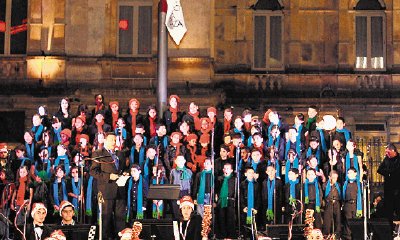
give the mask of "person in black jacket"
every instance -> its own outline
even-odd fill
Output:
[[[262,183],[262,193],[263,215],[265,211],[266,220],[265,223],[270,224],[276,224],[282,222],[282,183],[280,179],[276,177],[276,170],[273,165],[269,165],[266,169],[266,174],[269,176]]]
[[[236,177],[233,173],[233,168],[231,162],[225,162],[223,168],[223,175],[218,177],[217,184],[216,194],[217,206],[217,217],[218,221],[216,221],[218,225],[218,230],[217,237],[222,239],[227,238],[236,238],[235,224],[236,220],[236,212],[235,208],[236,194]]]
[[[201,234],[202,226],[202,218],[200,215],[194,214],[194,205],[193,201],[191,197],[187,195],[188,196],[183,196],[179,201],[179,203],[181,215],[179,223],[179,232],[180,240],[201,240],[202,238]]]
[[[253,223],[253,216],[257,214],[260,209],[260,202],[259,195],[260,191],[259,187],[260,187],[259,183],[256,181],[257,175],[252,167],[248,167],[245,173],[246,179],[240,183],[240,209],[242,210],[241,225],[249,225]],[[257,217],[257,226],[259,222],[259,217]],[[245,233],[245,237],[246,235],[251,236]]]
[[[32,208],[31,215],[33,219],[33,223],[27,225],[25,238],[27,239],[25,240],[42,240],[50,236],[51,232],[51,230],[48,226],[44,225],[44,223],[47,213],[47,209],[43,203],[35,203]]]
[[[399,154],[395,145],[393,144],[388,144],[385,151],[386,155],[379,167],[377,172],[383,176],[384,176],[384,203],[385,215],[392,223],[393,219],[393,213],[395,212],[397,216],[400,216],[400,183],[399,185],[400,179],[400,159]]]
[[[118,232],[124,229],[125,225],[126,195],[124,186],[118,186],[116,182],[120,175],[128,175],[128,168],[124,152],[118,151],[114,152],[116,140],[116,136],[111,134],[107,136],[104,144],[104,148],[95,151],[92,156],[94,158],[98,158],[98,161],[93,162],[90,169],[90,175],[94,177],[97,181],[98,187],[98,191],[102,193],[104,199],[102,216],[103,224],[103,239],[114,238]],[[115,223],[115,234],[111,233],[113,223]],[[113,212],[114,214],[114,220],[113,217]]]

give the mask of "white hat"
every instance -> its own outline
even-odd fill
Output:
[[[44,209],[47,215],[47,210],[46,206],[42,203],[34,203],[32,208],[31,215],[33,218],[34,216],[34,214],[40,209]]]
[[[179,205],[181,209],[184,206],[190,206],[193,210],[194,208],[194,203],[191,197],[189,196],[184,196],[178,201],[178,205]]]
[[[71,203],[68,201],[65,200],[61,202],[60,206],[60,210],[59,213],[61,217],[61,214],[64,208],[69,207],[69,206],[73,208],[74,210],[75,208],[72,203]]]

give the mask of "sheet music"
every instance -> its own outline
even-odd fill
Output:
[[[130,177],[129,175],[127,176],[120,176],[116,182],[119,187],[125,186],[125,185],[127,181]]]

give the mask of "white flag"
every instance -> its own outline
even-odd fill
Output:
[[[168,6],[168,8],[166,16],[166,21],[165,23],[168,30],[171,36],[177,45],[179,45],[181,41],[187,30],[184,20],[182,8],[180,2],[180,0],[167,0]]]

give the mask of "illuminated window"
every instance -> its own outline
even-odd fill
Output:
[[[269,11],[256,11],[253,16],[254,27],[253,64],[253,70],[283,70],[283,13],[276,11],[277,12]]]
[[[27,40],[27,0],[0,0],[0,55],[26,54]]]
[[[379,1],[359,1],[355,9],[357,9],[355,19],[356,59],[355,66],[356,70],[379,71],[385,71],[386,69],[386,18],[384,8]]]
[[[122,1],[119,3],[118,12],[119,16],[118,21],[118,51],[117,55],[122,57],[139,56],[150,56],[152,51],[152,1]]]

